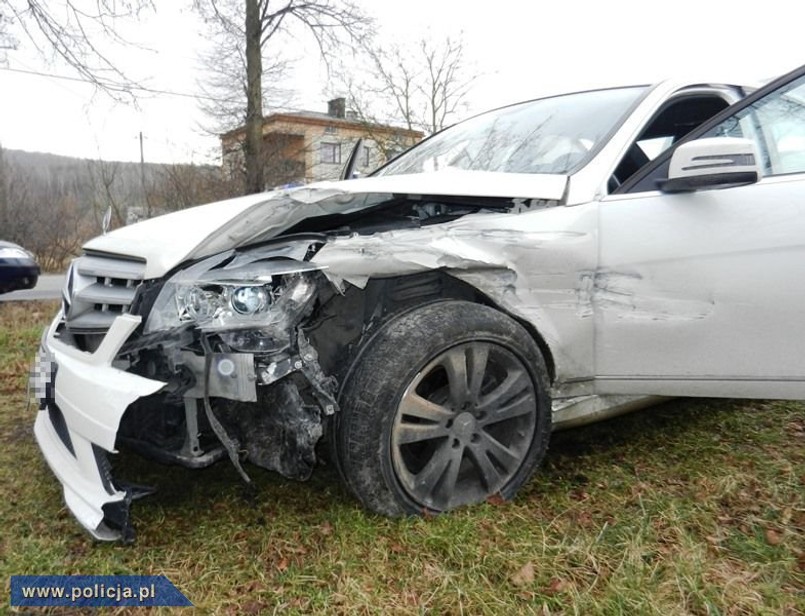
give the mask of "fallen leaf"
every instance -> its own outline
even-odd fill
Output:
[[[769,545],[776,546],[780,544],[782,540],[781,534],[772,529],[767,529],[765,533],[765,539]]]
[[[511,578],[512,583],[517,586],[522,586],[533,583],[535,576],[534,566],[532,562],[528,562],[519,569]]]
[[[546,590],[546,593],[551,595],[563,592],[567,589],[569,584],[565,581],[558,578],[553,578],[550,582]]]
[[[593,522],[592,516],[589,512],[583,511],[576,516],[576,522],[579,526],[584,527],[589,527]]]
[[[257,601],[253,601],[240,606],[240,611],[239,613],[248,615],[249,616],[258,615],[264,613],[268,605],[262,602]]]
[[[494,506],[499,506],[505,504],[506,500],[499,492],[490,496],[486,500],[486,502]]]
[[[320,531],[322,535],[328,536],[333,534],[333,527],[331,523],[327,521],[325,521],[320,527]]]
[[[288,569],[289,563],[287,558],[282,558],[277,565],[277,569],[281,572],[283,572]]]
[[[263,592],[266,590],[265,586],[261,582],[257,580],[253,580],[243,586],[239,589],[242,594],[253,594]]]

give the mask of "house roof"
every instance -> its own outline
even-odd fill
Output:
[[[298,111],[273,113],[263,117],[263,125],[282,122],[324,126],[339,126],[361,130],[373,131],[405,136],[420,140],[425,135],[421,131],[387,125],[368,122],[356,119],[335,117],[327,113],[304,110]],[[244,132],[244,127],[242,126],[220,135],[221,139],[238,136]]]

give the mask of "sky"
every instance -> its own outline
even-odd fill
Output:
[[[551,94],[618,85],[652,83],[667,77],[688,77],[719,82],[757,84],[805,63],[801,34],[805,7],[786,0],[747,4],[717,0],[677,0],[663,3],[631,0],[537,2],[533,0],[503,0],[471,2],[456,0],[410,0],[395,2],[362,1],[366,11],[375,18],[381,40],[404,40],[408,38],[463,36],[473,78],[464,116],[505,104]],[[137,45],[112,50],[115,64],[147,87],[165,93],[141,93],[136,104],[117,103],[85,83],[19,72],[77,77],[70,68],[45,58],[20,34],[18,50],[9,52],[0,67],[0,143],[6,148],[112,160],[139,161],[139,135],[141,131],[146,162],[216,162],[220,146],[195,98],[206,69],[198,56],[207,41],[204,24],[187,7],[190,2],[162,1],[155,12],[121,28],[125,37]],[[283,88],[295,91],[294,108],[324,111],[332,90],[315,48],[301,38],[290,52],[299,59]]]

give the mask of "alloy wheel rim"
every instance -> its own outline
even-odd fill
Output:
[[[438,511],[479,502],[501,491],[514,477],[528,454],[536,427],[537,391],[533,380],[523,361],[508,348],[493,342],[473,341],[457,345],[442,352],[417,373],[404,392],[397,407],[391,433],[392,463],[395,474],[405,492],[421,506]]]

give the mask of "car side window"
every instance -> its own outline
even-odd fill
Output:
[[[712,137],[723,136],[748,138],[754,141],[760,154],[764,176],[771,176],[805,172],[805,76],[775,91],[720,123],[701,137]]]
[[[608,185],[611,192],[624,183],[641,168],[683,137],[730,104],[718,94],[686,94],[666,103],[650,121],[627,151],[610,178]]]

